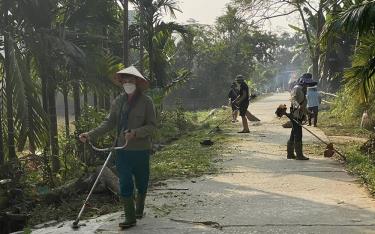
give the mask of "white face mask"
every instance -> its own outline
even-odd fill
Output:
[[[124,89],[127,94],[131,94],[135,92],[136,88],[136,85],[132,83],[124,83],[123,86]]]

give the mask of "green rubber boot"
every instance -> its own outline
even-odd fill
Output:
[[[135,214],[137,219],[142,219],[144,215],[144,208],[145,204],[146,194],[137,194],[136,199],[136,207]]]
[[[295,148],[296,156],[296,160],[309,160],[309,158],[304,156],[303,154],[302,145],[302,141],[298,141],[300,142],[295,142]]]
[[[289,140],[288,139],[287,146],[287,159],[296,159],[296,157],[294,153],[294,142],[293,142]]]
[[[123,229],[127,229],[132,227],[136,225],[135,207],[134,202],[134,197],[124,198],[125,197],[121,198],[122,204],[123,202],[125,217],[125,221],[121,223],[119,223],[119,227]]]

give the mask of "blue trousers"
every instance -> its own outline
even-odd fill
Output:
[[[120,189],[120,196],[127,198],[133,196],[134,192],[134,183],[138,193],[144,195],[147,193],[150,171],[150,150],[140,151],[132,151],[118,150],[116,153],[116,167],[119,175]]]

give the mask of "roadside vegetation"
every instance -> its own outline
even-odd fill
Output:
[[[330,109],[319,114],[319,126],[325,133],[339,150],[346,156],[346,160],[343,161],[348,171],[354,175],[359,177],[364,185],[366,186],[371,194],[375,197],[375,133],[373,129],[374,125],[373,119],[368,119],[366,123],[363,123],[362,116],[364,110],[375,108],[374,104],[369,105],[365,104],[361,104],[352,96],[344,92],[334,99]],[[361,128],[361,121],[363,126]]]
[[[253,92],[258,94],[279,90],[288,90],[288,81],[307,71],[311,72],[323,91],[337,95],[328,102],[332,103],[330,111],[321,115],[321,125],[328,135],[342,134],[370,138],[370,133],[358,127],[364,113],[369,114],[364,127],[373,132],[375,104],[375,1],[353,1],[323,0],[318,1],[262,0],[233,0],[226,6],[224,14],[216,19],[215,25],[204,25],[191,19],[187,25],[165,21],[165,16],[175,17],[180,10],[177,0],[22,0],[18,1],[2,0],[0,6],[0,232],[5,233],[20,230],[25,226],[56,218],[72,218],[83,199],[81,194],[69,194],[76,202],[49,196],[53,191],[94,172],[107,155],[95,152],[77,140],[78,135],[95,127],[108,112],[112,101],[122,90],[111,82],[115,73],[126,66],[135,65],[151,81],[148,93],[154,101],[160,126],[155,139],[155,153],[152,163],[152,182],[173,177],[197,176],[216,170],[212,160],[229,140],[219,133],[212,136],[216,144],[209,148],[200,147],[199,141],[205,137],[208,130],[228,115],[228,110],[216,112],[212,118],[205,119],[209,112],[201,112],[227,103],[227,92],[236,75],[243,74]],[[348,150],[346,154],[354,156],[347,163],[354,173],[358,173],[371,187],[374,180],[371,172],[373,165],[370,151]],[[297,13],[298,19],[289,25],[293,32],[280,35],[262,28],[269,19]],[[87,215],[111,212],[111,206],[100,201],[113,201],[118,199],[104,192],[105,196],[94,199]],[[114,135],[110,134],[96,143],[99,147],[112,145]],[[129,3],[134,5],[130,18]],[[106,204],[100,209],[92,204]]]
[[[216,126],[224,121],[224,125],[228,124],[230,113],[229,109],[221,109],[212,111],[186,112],[181,107],[174,111],[167,111],[162,113],[157,134],[154,140],[156,148],[151,161],[151,187],[156,186],[166,179],[197,177],[206,173],[215,173],[218,169],[218,165],[214,163],[220,156],[230,140],[224,136],[222,132],[213,131],[213,133],[208,134]],[[70,220],[75,219],[84,199],[87,194],[84,192],[54,203],[42,202],[37,204],[32,213],[28,225],[30,227],[53,220],[58,221]],[[93,196],[83,218],[90,218],[122,210],[122,206],[119,202],[117,197],[109,191],[101,190]],[[99,165],[103,163],[103,159],[102,155],[89,154],[93,157],[98,161],[94,165]],[[214,142],[214,146],[203,146],[199,143],[208,138]],[[35,178],[29,178],[32,183],[30,186],[37,190],[48,189],[47,187],[38,187],[35,183]],[[69,161],[68,167],[72,166],[77,162],[73,161]],[[91,171],[94,166],[84,169]],[[100,144],[107,145],[104,139]],[[37,179],[41,177],[34,174]],[[104,117],[104,113],[99,115]],[[96,121],[100,121],[99,117]],[[78,175],[71,176],[73,178]]]

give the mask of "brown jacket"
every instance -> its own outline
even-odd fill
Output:
[[[128,142],[128,146],[125,150],[147,150],[151,149],[151,137],[156,128],[156,118],[154,105],[152,99],[141,93],[131,110],[128,119],[128,130],[133,130],[136,134],[136,138]],[[112,103],[111,107],[110,112],[103,121],[100,126],[92,130],[88,133],[90,138],[95,140],[97,138],[112,130],[117,130],[119,126],[121,106],[123,106],[122,110],[123,112],[127,102],[127,95],[124,93],[117,97]],[[124,133],[120,132],[117,137],[117,146],[121,146],[124,145]]]

